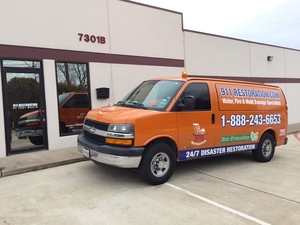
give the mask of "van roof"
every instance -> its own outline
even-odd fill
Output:
[[[278,88],[278,86],[269,84],[254,82],[248,81],[225,79],[212,77],[206,76],[202,76],[190,75],[185,78],[181,77],[165,77],[149,79],[150,80],[175,80],[184,81],[184,82],[193,80],[202,81],[200,80],[205,81],[221,82],[232,83],[244,84],[253,85],[260,85]]]

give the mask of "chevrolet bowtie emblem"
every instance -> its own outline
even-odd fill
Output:
[[[90,127],[89,130],[89,131],[91,134],[95,133],[96,129],[94,127]]]

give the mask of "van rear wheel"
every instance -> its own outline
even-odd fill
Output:
[[[164,143],[151,143],[146,149],[139,167],[139,173],[144,180],[150,184],[155,185],[161,184],[166,182],[172,175],[174,171],[176,159],[175,154],[172,148],[168,145]]]
[[[267,162],[271,160],[275,152],[275,141],[272,135],[268,133],[265,133],[262,137],[260,141],[257,149],[252,151],[253,158],[258,161],[261,162]]]

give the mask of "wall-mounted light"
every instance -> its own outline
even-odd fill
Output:
[[[274,58],[274,56],[267,56],[267,60],[270,61],[272,61]]]

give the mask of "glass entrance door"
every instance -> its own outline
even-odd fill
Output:
[[[23,152],[41,149],[47,149],[47,144],[46,121],[43,78],[43,75],[40,62],[3,60],[2,70],[3,79],[2,79],[4,94],[4,107],[6,119],[5,129],[6,133],[6,137],[7,155]]]

